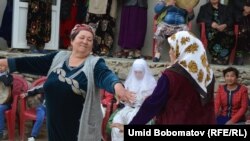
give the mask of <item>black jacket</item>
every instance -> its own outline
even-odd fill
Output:
[[[6,86],[12,86],[13,80],[13,76],[12,75],[8,73],[8,74],[0,76],[0,82],[4,82],[2,83]]]
[[[241,20],[243,16],[244,6],[247,5],[245,6],[250,6],[250,0],[229,0],[228,3],[228,7],[229,5],[231,9],[234,17],[234,21],[237,23],[241,21],[239,20]]]
[[[197,19],[197,23],[204,22],[205,22],[205,23],[207,27],[211,27],[211,25],[213,21],[213,8],[211,3],[209,1],[208,3],[200,7],[200,9]],[[227,27],[232,27],[233,25],[233,17],[230,11],[231,11],[229,7],[225,5],[219,4],[218,8],[219,14],[219,19],[222,25],[223,24],[227,24]]]
[[[41,103],[44,104],[44,100],[45,100],[44,94],[45,92],[44,91],[43,84],[35,87],[34,87],[31,89],[27,91],[27,95],[28,97],[37,95],[38,94],[42,94],[42,96],[40,100]]]
[[[148,2],[147,1],[149,0],[124,0],[124,6],[134,6],[143,7],[147,8],[148,6]]]

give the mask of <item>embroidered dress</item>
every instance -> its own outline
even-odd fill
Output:
[[[87,91],[88,83],[87,77],[81,69],[84,67],[84,63],[76,67],[70,67],[68,63],[68,59],[67,55],[63,63],[62,67],[52,71],[49,75],[47,80],[44,85],[45,96],[46,100],[47,113],[47,117],[46,121],[48,130],[48,137],[49,141],[77,141],[77,139],[80,121],[79,121],[82,114],[83,108],[85,101]],[[16,71],[23,73],[27,73],[39,75],[47,75],[52,63],[52,61],[58,53],[58,52],[39,57],[29,57],[8,59],[8,62],[11,72]],[[99,88],[103,88],[111,93],[115,93],[114,90],[114,85],[120,81],[108,68],[105,63],[103,59],[99,59],[94,68],[93,72],[95,85]],[[100,113],[91,113],[96,114]]]
[[[229,59],[231,51],[234,45],[234,33],[232,29],[229,29],[223,32],[219,32],[219,31],[214,29],[209,26],[206,26],[206,36],[208,40],[208,50],[210,53],[212,57],[212,63],[221,64],[225,65],[228,64]],[[219,24],[221,23],[220,19],[219,18],[219,14],[220,14],[218,9],[213,8],[213,20]]]

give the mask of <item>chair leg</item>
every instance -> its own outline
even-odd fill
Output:
[[[25,122],[23,118],[21,116],[20,119],[20,126],[19,124],[20,128],[20,140],[23,141],[24,141],[25,135]]]
[[[9,117],[5,120],[7,120],[8,136],[8,140],[10,141],[14,141],[15,137],[15,124],[14,120],[13,123],[10,117]]]
[[[234,63],[236,52],[236,47],[234,47],[230,55],[229,61],[229,65],[230,63],[231,65]]]
[[[230,55],[230,56],[229,60],[230,58],[229,63],[232,64],[233,64],[235,59],[236,51],[238,43],[238,34],[239,26],[238,25],[234,25],[235,40],[234,49],[233,47],[232,51]]]

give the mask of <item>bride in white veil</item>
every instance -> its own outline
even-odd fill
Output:
[[[156,85],[156,81],[151,72],[145,60],[143,59],[136,59],[133,64],[131,68],[127,78],[124,84],[126,89],[127,90],[135,94],[136,98],[136,100],[131,104],[125,103],[125,107],[118,112],[117,113],[114,117],[113,122],[114,123],[128,124],[133,118],[138,111],[144,100],[150,95],[151,95]],[[119,128],[112,128],[111,137],[112,137],[112,141],[123,141],[123,134],[119,132]]]

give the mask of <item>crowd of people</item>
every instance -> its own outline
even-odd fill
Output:
[[[103,117],[100,104],[101,98],[98,90],[102,89],[114,95],[118,102],[124,104],[124,107],[119,110],[113,118],[111,128],[112,128],[111,135],[113,141],[124,140],[123,137],[124,124],[156,124],[160,125],[173,124],[245,124],[246,120],[245,114],[249,105],[248,90],[245,86],[237,81],[239,77],[239,71],[233,67],[229,67],[222,72],[226,83],[219,86],[218,90],[214,91],[215,81],[214,73],[212,69],[204,46],[200,39],[193,34],[187,27],[188,20],[185,20],[193,10],[189,9],[184,10],[175,6],[175,0],[172,0],[167,3],[161,2],[155,5],[163,7],[167,12],[162,21],[160,21],[155,34],[155,38],[162,40],[155,44],[159,47],[164,38],[168,41],[170,47],[169,51],[170,65],[163,72],[158,81],[156,81],[149,68],[147,62],[143,59],[135,59],[125,82],[121,82],[117,76],[108,67],[103,59],[97,55],[92,54],[96,35],[95,31],[90,25],[84,24],[76,24],[70,33],[70,42],[72,49],[71,51],[59,51],[37,57],[27,57],[0,59],[0,77],[15,72],[47,76],[46,82],[40,87],[42,91],[29,91],[27,95],[21,95],[21,98],[38,94],[44,94],[45,99],[41,98],[42,104],[37,107],[37,113],[39,118],[34,125],[29,141],[33,141],[37,138],[41,124],[45,116],[49,141],[98,141],[102,140],[101,127]],[[233,18],[226,12],[230,7],[220,4],[218,0],[210,0],[208,3],[202,6],[198,15],[197,22],[205,22],[206,28],[206,33],[209,41],[208,50],[212,57],[212,63],[223,64],[228,64],[228,57],[231,51],[233,42],[234,42],[232,28],[235,23]],[[240,25],[240,31],[248,27],[249,29],[249,24],[243,24],[249,19],[250,13],[249,0],[242,4],[242,14],[236,23]],[[145,8],[128,8],[132,3],[126,3],[123,10],[125,16],[131,11],[144,13],[147,6],[148,5],[139,0],[139,5]],[[4,104],[0,104],[0,139],[3,134],[4,122],[4,111],[11,107]],[[229,0],[229,4],[236,6],[239,0]],[[155,56],[154,62],[158,62],[160,58],[159,54]],[[241,32],[241,40],[245,39],[244,34],[246,33]],[[176,21],[170,20],[177,15]],[[137,48],[133,48],[133,53],[136,53]],[[125,48],[133,46],[127,46],[121,41]],[[239,16],[234,9],[232,12]],[[166,32],[168,28],[174,29]],[[123,36],[127,36],[124,31]]]

